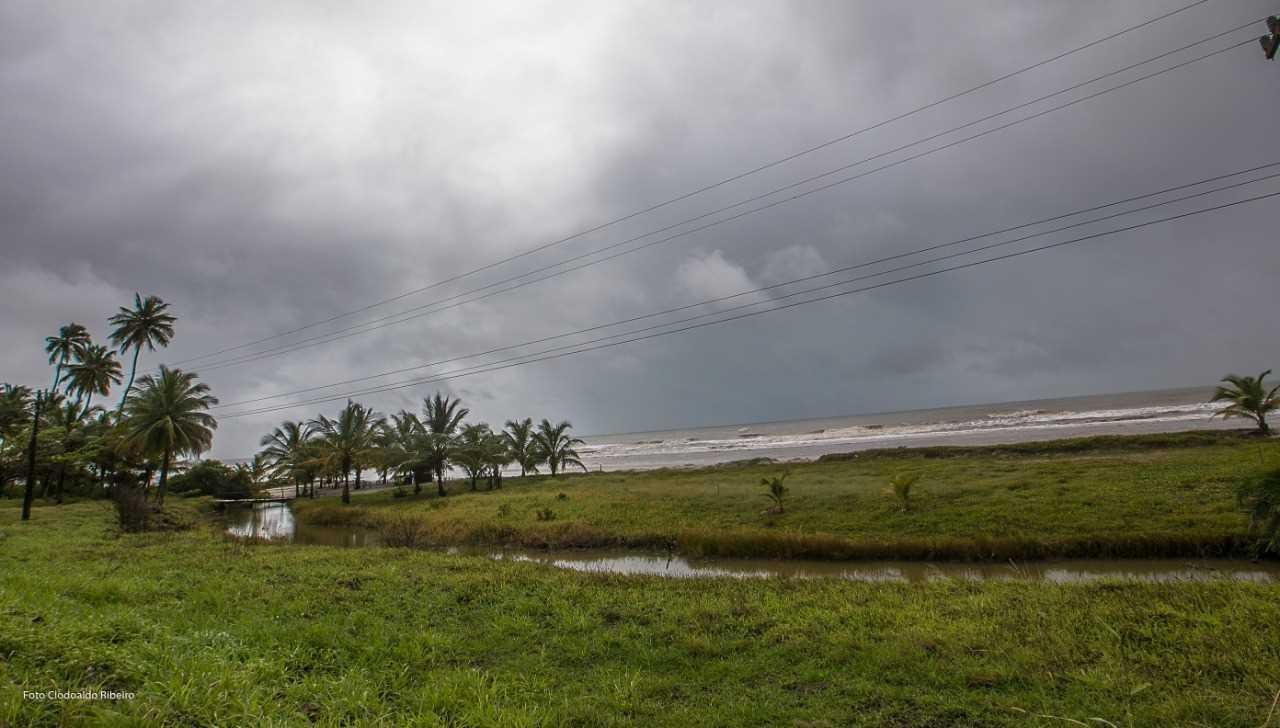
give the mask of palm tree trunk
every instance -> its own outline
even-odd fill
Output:
[[[160,476],[157,493],[157,502],[158,506],[163,507],[167,481],[167,473],[170,465],[171,451],[167,446],[163,455],[161,466]]]
[[[350,496],[349,473],[344,471],[343,482],[343,489],[341,497],[341,502],[344,504],[350,504]]]
[[[39,420],[42,404],[41,393],[37,392],[33,418],[32,431],[28,451],[27,476],[21,512],[21,520],[26,521],[30,519],[31,506],[34,496],[36,451]]]
[[[126,402],[136,375],[136,367],[141,347],[139,344],[135,349],[132,361],[130,376],[121,398],[116,414],[118,419]]]
[[[85,400],[85,406],[83,412],[81,416],[83,417],[88,415],[90,410],[93,393],[92,391],[89,391]]]
[[[438,465],[435,472],[438,491],[438,496],[442,497],[446,496],[446,493],[444,485],[443,470],[443,465]]]

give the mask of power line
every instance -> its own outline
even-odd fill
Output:
[[[519,279],[605,252],[652,235],[748,204],[826,177],[870,161],[929,141],[1115,75],[1246,28],[1245,24],[1184,46],[982,118],[894,149],[840,167],[662,228],[468,291],[346,328],[206,366],[206,371],[244,364],[343,339],[406,322],[547,280],[675,240],[765,210],[788,203],[968,142],[1127,87],[1252,43],[1251,39],[1205,54],[1117,85],[907,157],[696,227],[530,280],[523,281]],[[449,304],[433,310],[422,310],[445,303]],[[484,291],[489,292],[462,300],[458,300]],[[508,283],[513,285],[490,290]]]
[[[184,363],[199,360],[242,349],[338,320],[465,278],[596,232],[789,162],[952,101],[1109,41],[1174,16],[1208,2],[1210,0],[1197,0],[1186,5],[1048,58],[908,111],[733,175],[642,209],[476,268],[356,309],[344,312],[322,320],[256,340],[178,361]]]
[[[768,309],[742,313],[731,317],[693,324],[684,327],[533,358],[523,358],[511,363],[446,373],[438,376],[393,384],[365,390],[225,415],[226,419],[276,412],[308,405],[338,401],[352,397],[391,391],[515,367],[623,345],[703,328],[859,293],[878,289],[1052,249],[1223,209],[1280,196],[1280,192],[1273,192],[1248,198],[1102,232],[970,262],[859,288],[829,294]]]
[[[231,408],[404,373],[548,342],[680,312],[835,275],[950,247],[1140,200],[1280,166],[1280,161],[1175,186],[1160,190],[956,240],[879,258],[732,294],[545,337],[499,347],[476,353],[457,356],[356,378],[243,400],[220,404],[215,409]],[[1172,204],[1280,177],[1280,171],[1269,174],[1102,217],[1095,218],[966,251],[958,255],[967,255],[994,247],[1003,246]],[[616,334],[589,341],[568,345],[571,347],[677,324],[728,312],[721,310],[676,321],[670,321],[644,329]],[[729,311],[775,301],[780,299],[768,299],[743,305]],[[940,261],[944,256],[905,267],[911,267]],[[906,268],[898,268],[874,274],[878,276],[900,271]],[[783,296],[788,297],[821,289],[808,289]],[[847,284],[853,281],[846,280],[820,288]]]

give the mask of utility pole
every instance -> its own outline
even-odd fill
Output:
[[[1266,19],[1266,23],[1268,30],[1268,34],[1260,37],[1259,41],[1263,48],[1266,59],[1270,60],[1274,60],[1278,47],[1280,47],[1280,19],[1276,16],[1271,16]]]
[[[42,392],[38,390],[36,396],[32,425],[32,431],[28,450],[27,465],[27,475],[20,520],[25,521],[30,520],[30,512],[34,496],[35,470],[38,431],[42,405]]]

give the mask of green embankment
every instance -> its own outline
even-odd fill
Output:
[[[471,493],[462,481],[450,484],[452,495],[439,500],[430,486],[420,495],[398,498],[387,492],[357,497],[350,507],[325,498],[296,505],[302,521],[319,524],[363,524],[377,529],[412,521],[423,539],[434,544],[498,544],[543,547],[624,546],[642,548],[674,548],[688,555],[763,556],[815,558],[1002,559],[1007,558],[1238,555],[1249,552],[1248,523],[1235,501],[1235,486],[1280,467],[1280,443],[1231,432],[1199,432],[1131,437],[1105,437],[988,447],[903,449],[830,457],[815,463],[737,465],[696,469],[507,479],[500,490]],[[785,514],[770,514],[760,480],[788,471]],[[907,508],[889,492],[888,477],[901,471],[921,474]]]
[[[535,565],[411,550],[273,546],[228,542],[211,525],[184,532],[118,536],[104,503],[42,506],[22,525],[11,500],[0,506],[0,726],[144,725],[703,726],[1059,725],[1072,724],[1260,726],[1280,683],[1280,586],[1225,582],[1146,584],[969,583],[883,584],[820,580],[671,580],[580,574]],[[24,701],[22,690],[134,692],[133,701]],[[921,511],[964,498],[939,491],[922,499]],[[804,513],[804,485],[826,470],[796,478],[796,514]],[[1017,497],[1016,475],[1007,472],[997,490]],[[564,487],[575,504],[590,478]],[[536,487],[543,501],[561,485]],[[174,500],[170,509],[191,509],[193,502]]]

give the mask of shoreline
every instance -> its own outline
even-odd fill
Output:
[[[828,442],[814,441],[804,444],[772,444],[753,437],[751,447],[675,454],[665,453],[648,456],[635,453],[612,457],[584,453],[583,460],[591,472],[619,472],[670,469],[694,469],[762,458],[781,463],[816,462],[831,455],[893,449],[911,450],[939,447],[980,447],[1010,445],[1102,436],[1133,436],[1203,432],[1225,432],[1242,430],[1242,422],[1217,419],[1189,420],[1132,419],[1119,421],[1060,424],[1025,425],[1019,427],[874,435]],[[663,441],[647,441],[635,445],[655,444]]]

